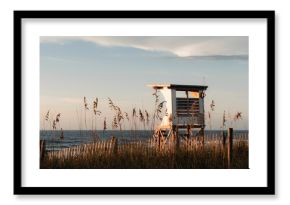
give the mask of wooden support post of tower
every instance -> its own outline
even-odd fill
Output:
[[[172,144],[171,149],[174,149],[171,151],[176,152],[179,148],[179,140],[178,127],[174,125],[172,126],[171,143]]]
[[[190,125],[187,125],[187,140],[189,140],[191,134],[191,130]]]
[[[202,146],[204,146],[205,138],[205,134],[204,127],[202,127],[200,131],[201,137],[201,142]]]
[[[158,150],[160,153],[161,149],[161,132],[159,129],[158,134]]]
[[[180,144],[179,139],[178,124],[176,127],[176,136],[175,140],[176,138],[175,147],[176,152],[179,148],[179,142]]]

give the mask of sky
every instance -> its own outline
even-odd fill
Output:
[[[60,122],[57,128],[63,128],[64,130],[89,129],[96,125],[98,129],[103,129],[103,122],[106,117],[107,129],[112,129],[111,123],[114,112],[109,108],[108,97],[125,112],[131,116],[133,108],[145,110],[152,116],[154,109],[154,98],[152,94],[155,90],[145,85],[155,83],[163,83],[197,85],[208,85],[205,99],[206,129],[220,129],[224,111],[226,114],[227,126],[237,129],[248,129],[248,36],[238,36],[234,37],[228,36],[211,37],[207,36],[118,36],[48,36],[42,36],[40,40],[40,125],[41,129],[51,129],[51,121],[56,118],[57,113],[61,113]],[[98,109],[102,113],[98,116],[93,115],[93,101],[98,97]],[[238,112],[242,112],[242,120],[234,121],[233,116]],[[123,129],[132,129],[132,123],[124,120]],[[84,95],[87,100],[89,110],[85,111],[84,104]],[[215,111],[210,110],[210,104],[214,99]],[[49,110],[50,120],[45,122],[45,115]],[[208,118],[208,112],[211,112],[211,124]],[[142,129],[142,124],[138,123],[137,128]]]

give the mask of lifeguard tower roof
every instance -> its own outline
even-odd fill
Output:
[[[177,91],[198,91],[205,90],[209,87],[207,86],[195,85],[188,85],[172,84],[149,84],[146,86],[151,87],[154,89],[162,89],[164,88],[173,89]]]

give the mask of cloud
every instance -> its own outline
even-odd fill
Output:
[[[210,60],[248,60],[248,55],[209,55],[205,56],[190,56],[184,57],[181,59],[189,59]]]
[[[248,56],[248,36],[187,36],[183,37],[171,36],[102,36],[69,36],[55,37],[51,37],[41,37],[41,43],[56,43],[63,44],[68,41],[75,41],[79,40],[88,42],[92,42],[98,45],[111,47],[113,46],[126,47],[130,47],[145,50],[152,51],[156,51],[167,52],[179,57],[202,56]]]

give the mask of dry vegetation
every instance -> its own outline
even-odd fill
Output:
[[[183,141],[178,149],[173,149],[169,142],[160,148],[157,146],[153,140],[147,142],[135,141],[122,142],[122,144],[117,144],[116,138],[112,138],[111,140],[95,142],[96,143],[69,148],[60,151],[48,152],[41,162],[41,168],[48,169],[52,168],[71,169],[75,168],[78,169],[100,169],[104,168],[115,169],[121,169],[125,168],[136,169],[173,169],[177,168],[188,169],[223,169],[227,168],[227,146],[223,147],[221,140],[217,138],[211,141],[208,141],[203,147],[198,140]],[[233,163],[231,168],[238,169],[244,169],[248,168],[248,141],[239,139],[234,142],[233,149]]]
[[[97,126],[98,116],[102,115],[98,108],[98,97],[93,102],[91,111],[86,97],[84,98],[84,122],[86,130],[87,128],[87,112],[92,111],[94,117],[92,120],[92,134],[95,140],[93,144],[86,144],[57,151],[53,150],[41,153],[40,168],[47,169],[56,168],[63,169],[121,169],[125,168],[136,169],[174,169],[178,168],[185,169],[223,169],[228,168],[227,147],[223,143],[223,137],[221,136],[214,138],[212,136],[206,139],[204,146],[196,136],[189,139],[183,139],[177,147],[168,140],[160,146],[152,137],[148,136],[149,141],[139,141],[133,140],[124,142],[119,141],[114,137],[108,140],[101,140],[97,133]],[[164,109],[164,105],[166,101],[159,102],[159,96],[156,91],[153,95],[155,99],[155,109],[151,117],[147,110],[133,108],[131,116],[126,112],[122,111],[120,107],[113,102],[112,99],[108,98],[109,107],[113,112],[112,129],[118,129],[121,133],[123,129],[123,122],[128,121],[131,125],[131,131],[136,132],[139,123],[139,128],[154,130],[155,120],[161,120],[163,116],[167,113]],[[235,138],[233,145],[233,156],[231,168],[238,169],[248,169],[248,140]],[[44,122],[50,122],[50,126],[55,131],[60,129],[60,113],[58,113],[54,119],[50,119],[50,111],[45,114]],[[211,130],[212,124],[211,119],[214,111],[215,105],[213,100],[210,105],[210,110],[208,113],[208,118]],[[222,121],[222,129],[226,129],[226,116],[224,111]],[[242,119],[242,113],[238,112],[232,120],[237,121]],[[106,116],[101,124],[103,124],[103,135],[107,128]]]

